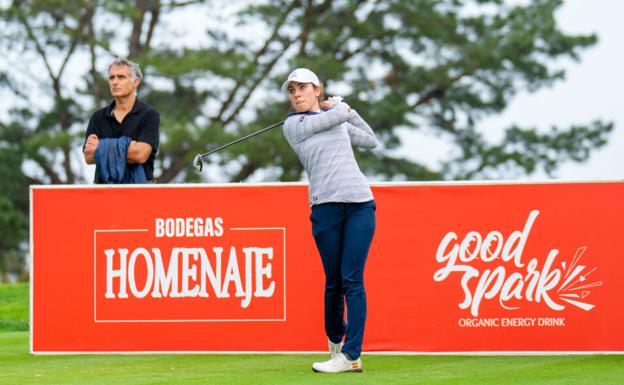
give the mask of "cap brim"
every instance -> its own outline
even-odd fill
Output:
[[[283,83],[281,87],[282,91],[286,91],[290,82],[294,80],[287,80],[284,82]]]
[[[304,83],[309,83],[317,87],[320,85],[318,84],[317,84],[313,81],[311,81],[307,79],[298,79],[294,78],[286,81],[282,84],[282,90],[286,91],[288,87],[288,86],[291,82]]]

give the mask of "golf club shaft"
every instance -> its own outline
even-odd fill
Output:
[[[220,146],[205,153],[200,155],[202,159],[207,156],[213,153],[221,150],[235,144],[257,135],[276,127],[282,125],[285,121],[281,121],[257,131],[249,134],[224,145]]]

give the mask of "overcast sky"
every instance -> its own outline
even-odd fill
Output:
[[[621,96],[624,91],[624,45],[621,40],[624,35],[624,0],[566,0],[556,15],[563,32],[575,34],[596,33],[600,41],[593,47],[581,52],[581,62],[566,61],[562,63],[566,71],[566,79],[557,83],[552,87],[531,94],[525,92],[517,95],[504,113],[482,121],[478,127],[495,136],[514,122],[521,127],[535,127],[547,129],[552,126],[567,127],[573,124],[585,124],[597,119],[614,122],[615,126],[607,146],[593,153],[588,162],[582,164],[570,163],[563,165],[555,174],[560,179],[604,180],[624,179],[624,104]],[[407,155],[419,154],[414,157],[435,167],[436,160],[448,158],[448,149],[443,144],[432,142],[427,138],[412,136],[406,140],[406,145],[399,153]],[[546,179],[545,174],[539,173],[529,179]],[[0,108],[0,118],[5,112],[6,108]],[[508,0],[512,2],[522,2],[526,0]],[[92,174],[92,170],[88,168],[87,172]]]
[[[562,165],[555,173],[556,179],[575,180],[601,180],[624,179],[624,109],[622,97],[624,90],[624,45],[621,40],[624,35],[624,0],[566,0],[556,15],[560,28],[567,34],[584,34],[595,33],[599,40],[594,47],[581,51],[580,62],[568,60],[557,63],[557,68],[566,68],[566,78],[556,83],[553,87],[541,89],[534,93],[522,92],[516,95],[503,114],[493,116],[479,123],[478,128],[486,133],[486,137],[498,140],[506,128],[514,123],[521,127],[534,127],[545,130],[553,126],[565,128],[575,124],[586,124],[598,119],[613,122],[615,126],[607,146],[593,152],[590,159],[584,163],[570,162]],[[440,160],[449,159],[449,146],[438,139],[411,133],[403,136],[406,145],[397,153],[422,161],[435,168]],[[549,177],[541,171],[527,178],[531,180],[543,180]],[[521,4],[523,0],[509,0]]]
[[[600,150],[594,152],[589,161],[583,164],[570,163],[563,166],[557,173],[557,178],[590,180],[603,179],[624,179],[624,105],[622,96],[624,92],[624,45],[622,41],[624,34],[624,0],[566,0],[557,15],[557,19],[564,32],[576,34],[597,33],[599,41],[595,46],[582,52],[580,62],[569,62],[564,66],[567,70],[566,79],[551,88],[541,90],[533,94],[523,93],[516,97],[504,114],[485,121],[483,127],[489,129],[505,127],[514,122],[523,128],[532,126],[546,129],[554,125],[565,127],[575,124],[582,124],[598,119],[615,122],[615,126],[608,145]],[[544,174],[538,174],[531,179],[546,179]]]
[[[568,60],[557,63],[557,68],[566,68],[566,79],[556,83],[552,88],[545,88],[534,93],[522,92],[517,94],[503,114],[491,117],[481,122],[478,127],[494,138],[502,133],[504,129],[514,123],[522,127],[535,127],[546,130],[553,126],[566,128],[574,124],[587,124],[597,119],[614,122],[615,126],[607,146],[594,152],[586,163],[579,164],[571,162],[563,165],[555,172],[557,179],[606,180],[624,178],[624,110],[621,95],[624,91],[624,45],[621,40],[624,35],[624,0],[566,0],[556,15],[562,31],[571,34],[597,34],[599,41],[594,47],[581,51],[580,62]],[[437,169],[441,160],[449,158],[449,145],[435,141],[439,139],[411,133],[404,137],[406,145],[396,153],[415,158]],[[528,179],[541,180],[548,178],[544,172],[539,172]],[[506,0],[511,3],[523,3],[529,0]]]

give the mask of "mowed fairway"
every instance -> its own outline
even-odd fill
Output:
[[[231,384],[466,384],[472,385],[501,384],[559,384],[563,385],[590,384],[624,384],[624,355],[525,356],[405,356],[363,355],[364,373],[330,375],[312,373],[310,363],[324,357],[319,355],[111,355],[85,355],[33,356],[28,353],[28,331],[18,331],[28,319],[28,285],[0,285],[0,370],[0,385],[53,384],[137,384],[197,384],[208,385]]]

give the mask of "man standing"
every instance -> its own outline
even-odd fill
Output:
[[[143,77],[137,64],[124,58],[118,58],[109,65],[108,72],[108,80],[110,91],[114,99],[108,106],[97,111],[92,115],[87,130],[83,153],[87,164],[96,164],[96,170],[94,183],[134,183],[151,182],[153,178],[154,162],[159,143],[159,131],[160,115],[154,108],[140,101],[136,96],[136,91]]]

